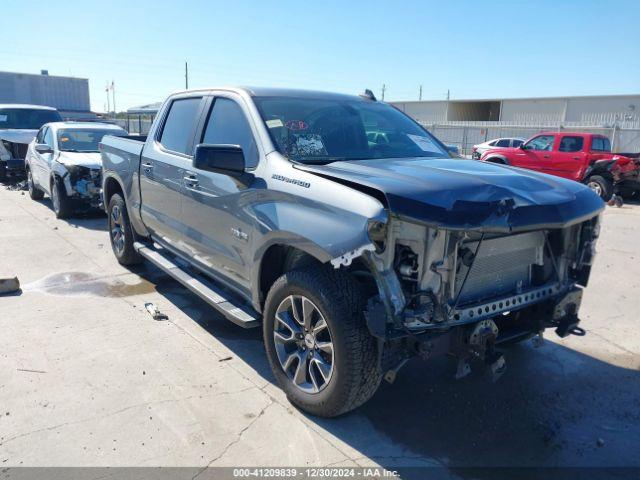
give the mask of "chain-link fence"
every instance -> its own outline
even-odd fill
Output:
[[[444,143],[457,146],[462,155],[471,156],[473,146],[497,138],[520,138],[527,139],[543,131],[570,131],[601,134],[607,136],[611,141],[613,152],[640,152],[640,128],[628,128],[601,126],[579,126],[564,125],[560,126],[538,125],[526,125],[490,124],[457,124],[453,123],[441,124],[424,124],[422,125]]]

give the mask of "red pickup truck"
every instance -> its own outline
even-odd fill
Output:
[[[543,132],[531,138],[517,148],[493,148],[485,152],[479,160],[496,163],[500,163],[533,170],[574,180],[586,184],[607,202],[615,192],[625,196],[634,196],[640,189],[640,160],[611,153],[611,144],[607,137],[595,134],[568,132]]]

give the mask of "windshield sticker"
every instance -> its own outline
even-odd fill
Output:
[[[6,115],[0,115],[0,122],[6,122],[8,118],[8,115],[4,114]]]
[[[266,121],[266,124],[268,128],[274,128],[283,127],[284,125],[281,119],[272,119]]]
[[[296,134],[291,137],[288,151],[291,156],[298,157],[307,157],[326,156],[327,152],[325,148],[320,135],[316,134]]]
[[[308,126],[304,121],[300,120],[290,120],[285,123],[286,128],[290,130],[295,131],[305,130],[309,127]]]
[[[437,153],[442,153],[441,150],[430,138],[411,134],[407,134],[408,137],[422,150],[426,152]]]

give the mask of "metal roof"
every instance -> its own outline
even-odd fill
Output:
[[[39,105],[23,104],[0,104],[0,108],[26,109],[53,110],[51,111],[56,110],[56,109],[52,107]]]

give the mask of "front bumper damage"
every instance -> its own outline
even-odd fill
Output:
[[[368,300],[365,316],[369,331],[379,340],[381,367],[387,381],[392,381],[398,369],[410,358],[416,356],[427,359],[442,355],[453,355],[458,361],[455,377],[460,378],[471,372],[471,365],[482,365],[495,381],[505,370],[505,359],[499,346],[536,336],[540,345],[544,330],[552,327],[560,337],[584,334],[578,315],[583,289],[587,284],[599,229],[599,216],[562,229],[547,229],[511,235],[452,231],[418,225],[397,220],[391,221],[384,248],[359,248],[360,260],[372,274],[378,292]]]
[[[63,181],[67,195],[76,203],[76,207],[90,209],[102,208],[101,169],[78,165],[68,165],[58,164],[56,169],[58,174]]]

